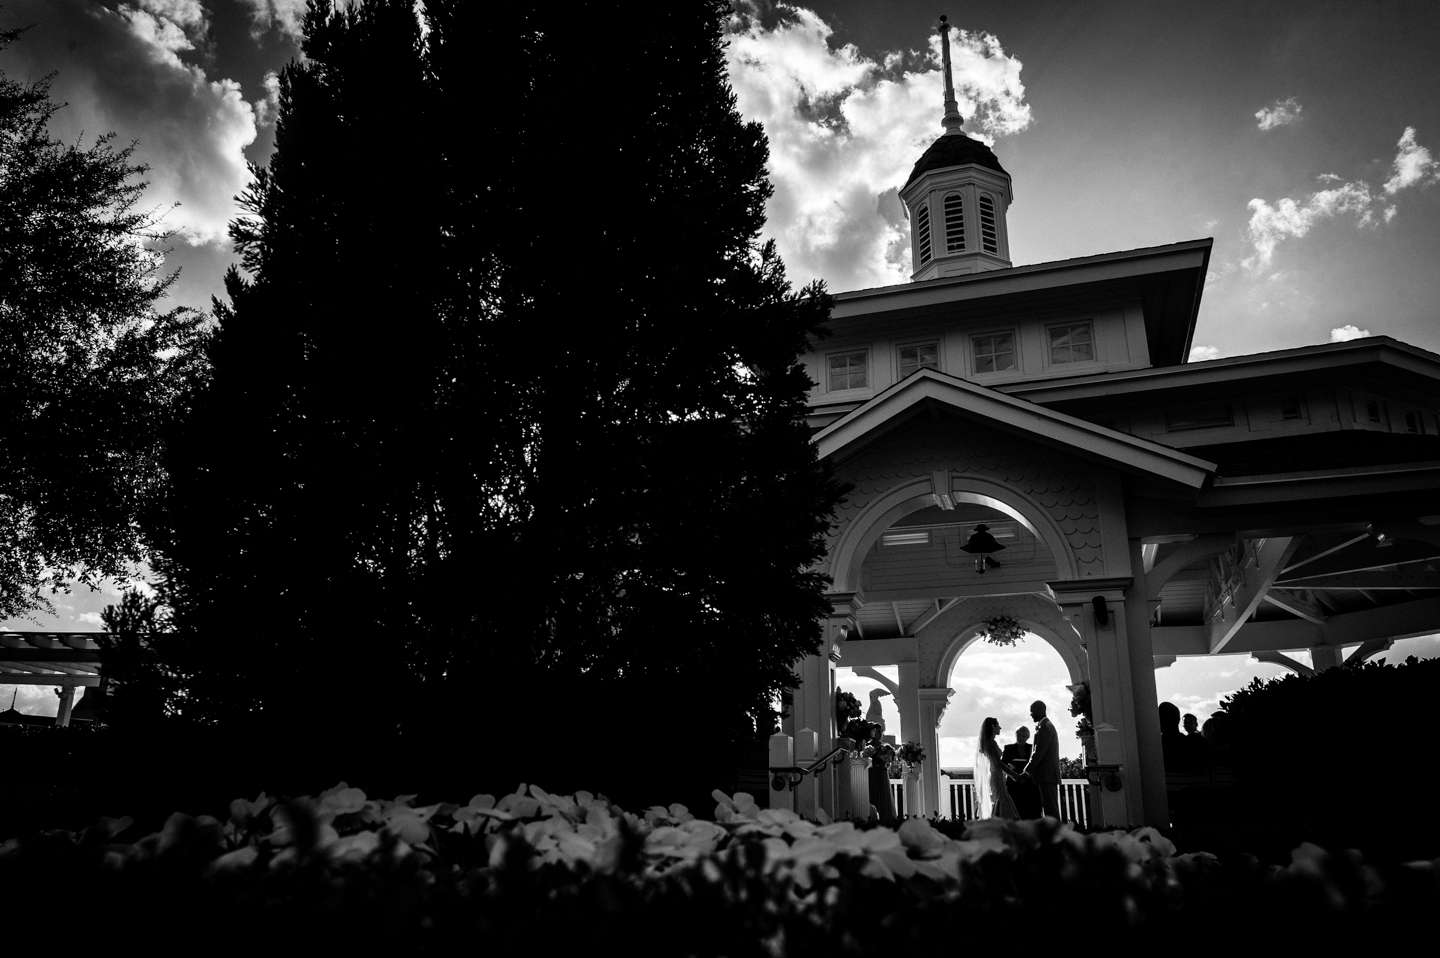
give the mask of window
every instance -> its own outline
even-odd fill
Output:
[[[962,252],[965,248],[964,231],[963,199],[959,193],[952,193],[945,196],[944,209],[946,240],[946,253]]]
[[[1297,420],[1302,418],[1299,399],[1291,399],[1283,400],[1280,405],[1281,417],[1284,420]]]
[[[1404,414],[1407,433],[1419,433],[1420,429],[1419,418],[1417,414],[1413,412],[1407,412]]]
[[[903,379],[922,368],[938,369],[938,343],[933,343],[900,347],[899,353],[899,378]]]
[[[928,529],[918,531],[903,531],[886,532],[882,534],[882,545],[891,547],[909,545],[928,545],[930,541],[930,533]]]
[[[1379,402],[1372,400],[1366,402],[1367,414],[1369,421],[1376,423],[1382,423],[1381,408]]]
[[[867,353],[861,352],[838,354],[829,356],[829,390],[834,391],[868,387],[867,362]]]
[[[1190,408],[1166,413],[1166,429],[1171,432],[1200,429],[1229,427],[1234,425],[1232,410],[1228,404],[1211,406]]]
[[[931,258],[930,216],[929,215],[928,206],[922,206],[916,217],[917,225],[916,229],[917,245],[917,260],[920,265],[927,263]]]
[[[998,253],[998,241],[994,201],[990,196],[982,194],[979,199],[982,248],[986,253]]]
[[[975,369],[977,373],[1016,369],[1016,359],[1013,333],[1006,332],[972,337],[972,343],[975,365]]]
[[[1091,323],[1049,327],[1050,351],[1050,360],[1052,364],[1059,364],[1095,360]]]

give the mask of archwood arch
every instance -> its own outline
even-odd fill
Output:
[[[904,516],[934,504],[932,480],[920,478],[897,485],[865,506],[850,522],[840,536],[831,565],[832,589],[837,592],[855,592],[860,580],[860,567],[865,556],[884,531]],[[1047,547],[1054,560],[1058,579],[1072,579],[1078,576],[1077,562],[1059,526],[1044,508],[1027,496],[998,482],[982,477],[961,474],[951,476],[951,493],[956,501],[992,508],[1018,521]]]

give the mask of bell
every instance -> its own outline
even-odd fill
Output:
[[[999,563],[988,555],[1007,548],[998,542],[988,531],[988,526],[984,524],[978,524],[975,528],[967,542],[961,546],[962,550],[975,555],[976,559],[976,573],[984,574],[987,563],[992,566],[999,567]]]

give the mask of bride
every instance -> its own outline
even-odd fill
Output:
[[[983,722],[977,751],[974,762],[974,780],[976,791],[976,818],[998,818],[1018,819],[1018,813],[1006,787],[1006,779],[1015,777],[1014,772],[1005,765],[996,740],[1002,729],[996,718],[988,717]]]

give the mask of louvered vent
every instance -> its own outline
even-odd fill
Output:
[[[962,252],[965,248],[963,202],[961,195],[957,193],[951,193],[945,197],[944,208],[947,253]]]
[[[998,240],[994,204],[990,196],[982,194],[979,200],[982,247],[985,253],[998,253]]]
[[[922,265],[930,261],[932,252],[931,247],[930,220],[928,207],[922,207],[917,215],[918,263]]]

